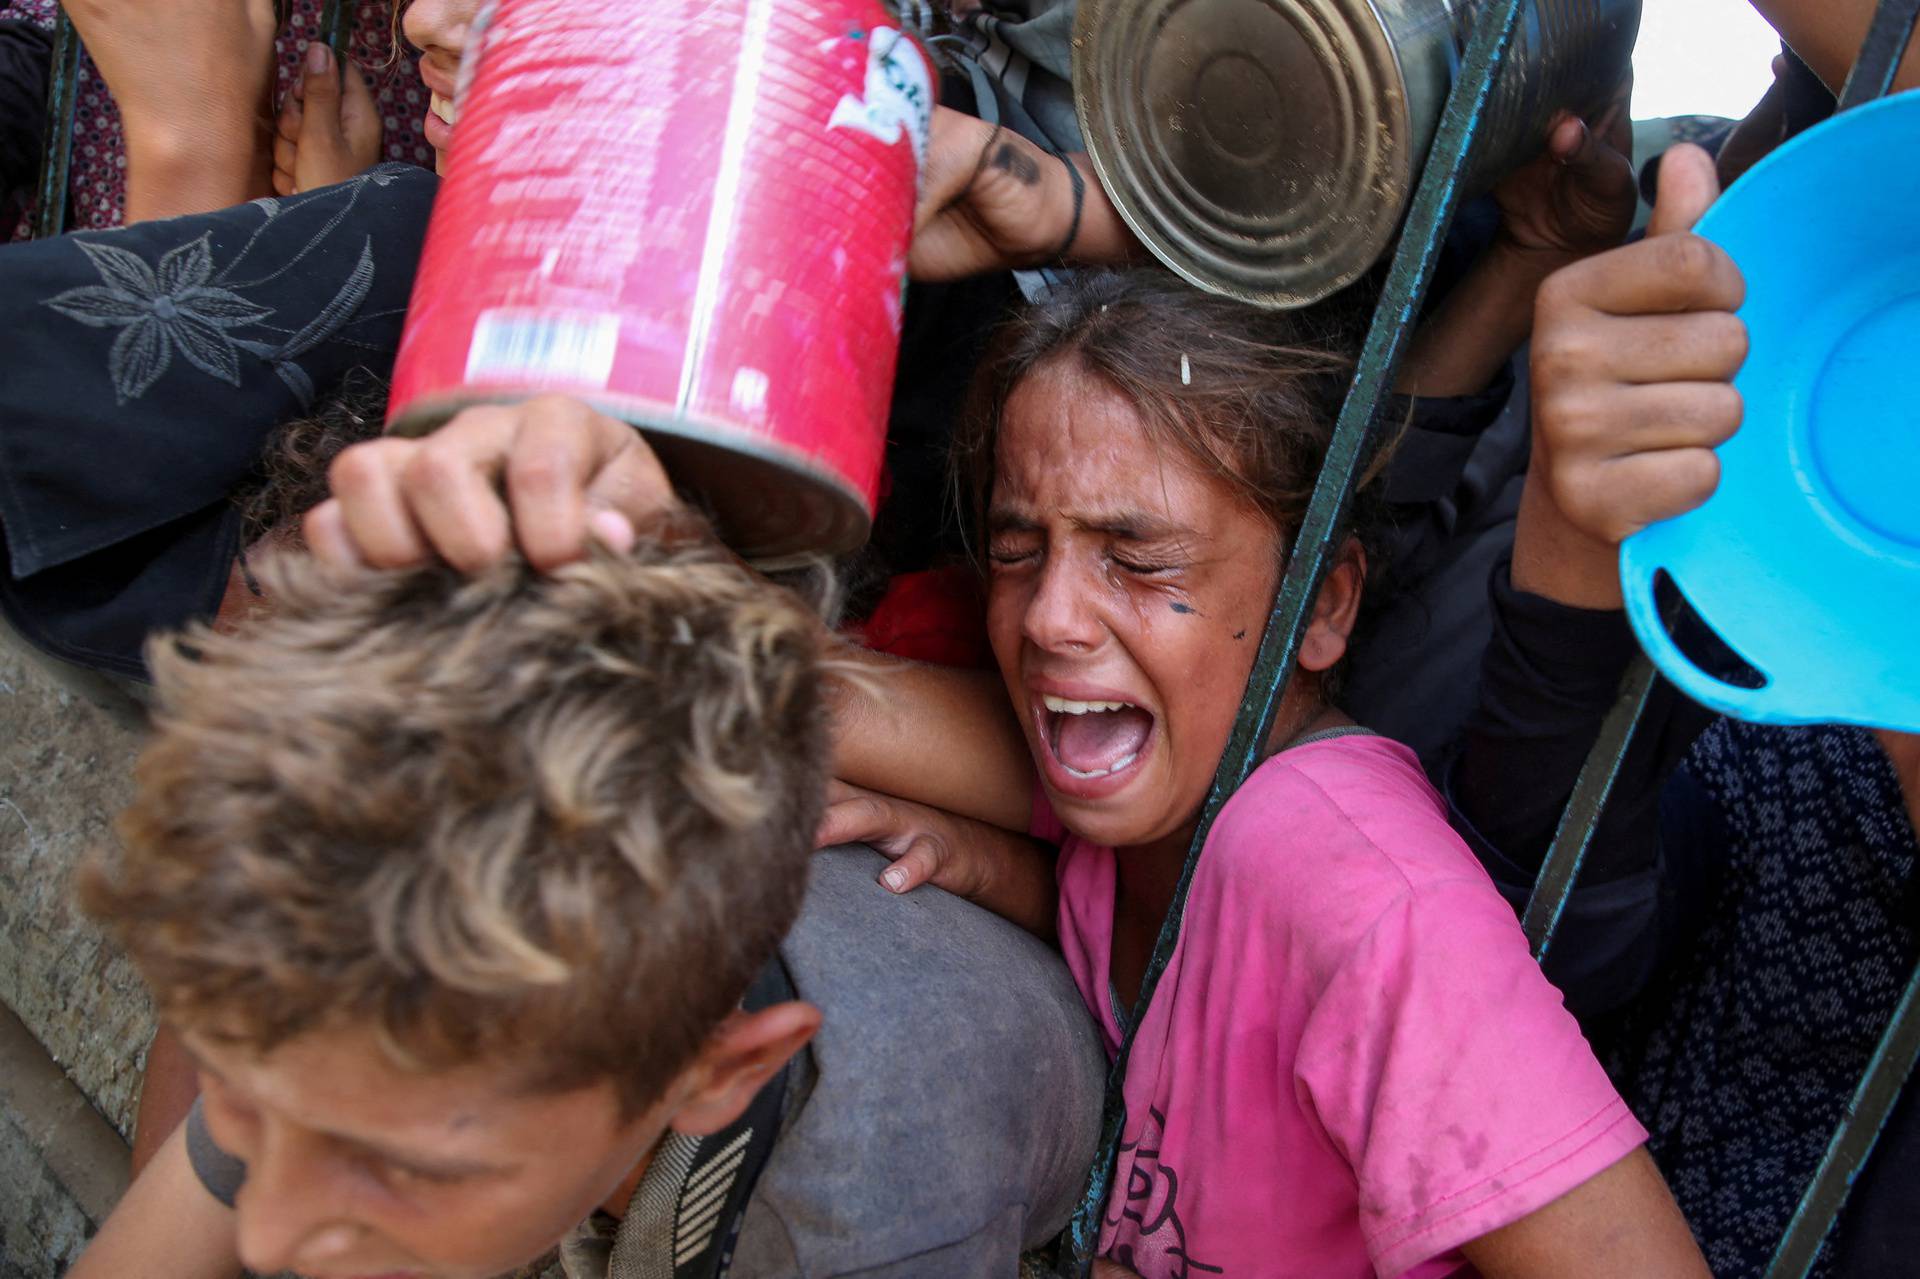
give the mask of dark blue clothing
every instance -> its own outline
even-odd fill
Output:
[[[1916,839],[1892,769],[1871,733],[1844,727],[1775,728],[1719,720],[1658,682],[1547,964],[1651,1138],[1650,1146],[1719,1279],[1762,1274],[1920,956]],[[1457,822],[1512,901],[1524,902],[1577,774],[1636,646],[1622,614],[1569,608],[1513,589],[1503,564],[1493,579],[1494,631],[1481,681],[1481,700],[1447,777]],[[1910,1093],[1898,1107],[1813,1273],[1847,1279],[1887,1279],[1915,1274],[1920,1238],[1913,1188],[1920,1185],[1920,1114]]]

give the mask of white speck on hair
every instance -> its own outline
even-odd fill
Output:
[[[674,620],[674,634],[673,643],[678,646],[691,646],[694,642],[694,638],[689,624],[684,616],[675,615]]]
[[[1191,372],[1189,358],[1184,352],[1181,356],[1180,366],[1181,370],[1181,381],[1183,386],[1191,384]]]

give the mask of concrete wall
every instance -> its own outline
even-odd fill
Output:
[[[0,1279],[52,1279],[68,1265],[125,1183],[123,1135],[130,1133],[142,1055],[152,1028],[151,1010],[136,975],[72,906],[68,881],[80,856],[109,837],[111,820],[130,792],[130,768],[140,737],[138,706],[108,685],[64,671],[28,654],[14,637],[0,632],[0,1005],[0,1192]]]

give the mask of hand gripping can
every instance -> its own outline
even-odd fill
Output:
[[[462,75],[448,176],[436,204],[393,378],[389,430],[425,434],[468,405],[564,393],[642,428],[678,484],[709,505],[721,534],[740,554],[763,559],[850,549],[865,539],[878,495],[916,189],[931,119],[934,82],[923,52],[878,0],[496,0]]]

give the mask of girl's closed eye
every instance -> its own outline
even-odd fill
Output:
[[[1170,575],[1185,567],[1184,563],[1172,557],[1162,558],[1144,554],[1115,551],[1109,554],[1110,561],[1117,567],[1129,573],[1145,577]]]
[[[989,542],[987,557],[993,567],[1008,567],[1030,562],[1038,557],[1040,550],[1040,539],[1034,534],[997,535]]]

